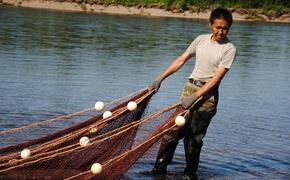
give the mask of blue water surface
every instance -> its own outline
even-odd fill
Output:
[[[180,54],[184,51],[193,39],[199,34],[210,33],[207,21],[186,19],[137,17],[50,11],[27,9],[0,7],[0,130],[5,130],[34,122],[40,119],[48,119],[55,116],[67,114],[93,106],[97,99],[112,100],[146,87],[159,74]],[[204,142],[198,176],[202,179],[290,179],[290,98],[289,94],[290,84],[290,28],[289,24],[254,22],[234,22],[229,37],[236,47],[238,52],[236,60],[220,86],[220,98],[217,115],[213,119]],[[160,90],[152,99],[148,107],[147,113],[159,110],[167,106],[177,102],[183,85],[194,66],[194,57],[181,70],[164,81]],[[180,179],[185,166],[183,146],[182,141],[178,147],[172,164],[168,167],[169,173],[165,179]],[[154,157],[145,161],[139,161],[129,170],[123,179],[155,179],[144,173],[152,168],[154,161]]]

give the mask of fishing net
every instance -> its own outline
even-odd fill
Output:
[[[72,126],[37,139],[35,139],[22,143],[1,148],[0,165],[0,179],[96,179],[117,179],[124,175],[131,166],[155,144],[167,132],[174,126],[175,117],[184,110],[180,106],[174,105],[168,107],[142,118],[141,117],[153,93],[152,91],[144,90],[132,96],[125,99],[120,103],[111,108],[113,115],[108,118],[103,118],[101,114],[96,115],[90,119],[76,124]],[[96,162],[102,164],[103,170],[99,175],[91,173],[90,168]],[[29,148],[31,151],[31,156],[23,159],[20,156],[20,151],[24,148]],[[138,104],[137,109],[130,112],[126,106],[128,102],[133,100]],[[88,145],[84,146],[80,146],[79,141],[81,137],[88,137],[90,141]],[[3,135],[16,132],[10,131],[5,131]],[[92,113],[92,109],[86,112]],[[17,129],[17,133],[22,132]]]
[[[0,131],[0,142],[1,140],[0,150],[0,154],[1,156],[12,152],[16,152],[23,149],[23,148],[30,147],[34,145],[41,144],[52,140],[75,131],[76,130],[86,127],[97,122],[102,123],[103,119],[102,114],[105,110],[98,112],[94,108],[90,108],[82,111],[78,112],[68,115],[31,124],[22,127],[11,129],[4,131]],[[146,106],[152,95],[152,93],[147,90],[142,90],[119,99],[106,104],[106,110],[110,110],[114,115],[112,118],[120,112],[125,113],[124,109],[129,101],[135,101],[138,99],[143,101],[136,111],[133,113],[136,114],[142,112],[142,106],[147,107]],[[44,137],[39,138],[40,134]],[[113,123],[117,126],[119,124]],[[1,147],[2,145],[7,147]],[[1,157],[0,160],[1,163]]]
[[[84,121],[67,128],[44,136],[39,138],[30,140],[26,142],[8,146],[0,148],[0,168],[12,166],[16,164],[16,160],[21,160],[17,163],[25,161],[20,159],[20,152],[23,148],[27,148],[31,149],[32,154],[39,154],[43,152],[48,152],[54,150],[58,150],[62,147],[74,144],[79,141],[80,137],[84,136],[93,137],[110,131],[116,128],[129,123],[140,118],[153,93],[147,90],[143,90],[127,96],[115,101],[111,102],[106,109],[111,108],[112,116],[108,118],[102,118],[102,112],[97,112],[93,110],[93,108],[59,118],[57,118],[42,122],[29,125],[22,127],[0,132],[0,135],[2,144],[16,137],[27,137],[27,133],[36,131],[43,128],[44,125],[51,127],[51,124],[55,124],[60,120],[65,120],[69,119],[71,123],[73,118],[77,119],[77,116],[84,117],[84,116],[88,117],[88,114],[92,114],[89,120]],[[129,101],[134,101],[138,104],[137,109],[133,111],[129,111],[126,107]],[[25,160],[26,161],[33,159],[33,156]],[[96,115],[92,115],[94,111]]]
[[[116,179],[120,179],[128,170],[138,159],[145,156],[152,155],[156,156],[160,141],[164,134],[169,132],[175,125],[175,117],[185,112],[182,107],[176,105],[172,105],[156,113],[149,115],[137,122],[133,123],[125,130],[118,133],[124,133],[129,130],[140,127],[139,129],[131,149],[119,155],[112,158],[105,162],[94,161],[102,164],[102,170],[100,174],[95,174],[88,169],[84,172],[68,178],[66,179],[95,179],[99,180],[106,179],[112,180]]]

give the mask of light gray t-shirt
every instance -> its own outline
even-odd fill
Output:
[[[187,49],[186,52],[192,55],[196,55],[196,60],[194,68],[189,78],[194,78],[192,79],[200,80],[206,82],[210,80],[214,75],[216,72],[218,67],[223,67],[229,69],[235,58],[236,54],[236,49],[234,45],[227,39],[225,39],[221,42],[216,42],[211,39],[212,35],[213,34],[208,34],[204,35],[201,35],[196,38],[190,45]]]

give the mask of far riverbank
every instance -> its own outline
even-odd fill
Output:
[[[9,6],[29,8],[46,9],[52,10],[69,11],[83,12],[92,13],[100,13],[120,15],[148,16],[149,17],[166,17],[183,18],[204,19],[208,19],[210,14],[210,10],[199,12],[185,11],[181,12],[175,11],[169,11],[156,7],[131,6],[113,5],[108,5],[88,4],[72,2],[60,2],[40,0],[0,0],[1,6]],[[243,11],[238,11],[233,9],[233,17],[235,21],[256,21],[271,22],[290,23],[290,13],[281,16],[276,18],[270,18],[264,15],[260,14],[255,14],[255,16],[250,16],[247,12]]]

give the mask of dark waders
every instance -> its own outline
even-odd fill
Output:
[[[215,114],[218,101],[218,88],[215,88],[209,92],[192,107],[190,108],[188,112],[185,116],[186,120],[186,125],[180,128],[176,126],[166,134],[162,139],[161,144],[154,167],[153,173],[158,174],[165,174],[167,165],[171,162],[176,148],[179,140],[183,138],[186,160],[186,167],[184,171],[185,176],[192,177],[196,176],[195,174],[198,168],[199,161],[201,149],[203,144],[203,139],[206,133],[208,127],[212,118]],[[198,90],[200,87],[188,81],[185,85],[180,100]]]

